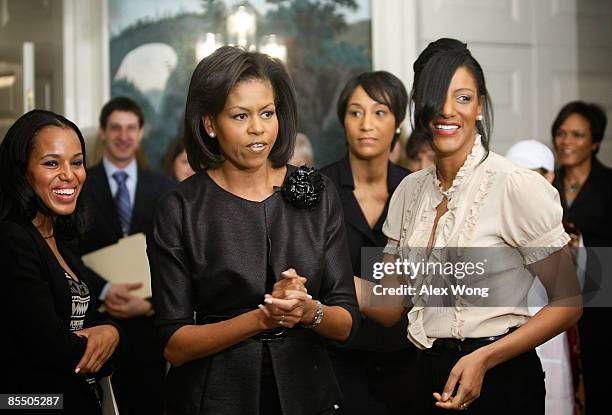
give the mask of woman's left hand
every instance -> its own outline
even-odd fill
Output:
[[[486,358],[482,348],[460,358],[451,371],[442,394],[435,392],[433,395],[437,401],[435,405],[444,409],[457,410],[464,410],[468,408],[470,404],[476,400],[480,395],[485,373],[487,372]],[[452,396],[453,391],[458,384],[457,394]]]
[[[75,370],[76,373],[86,374],[98,372],[110,357],[119,343],[119,333],[116,327],[112,325],[107,324],[88,328],[73,332],[78,336],[87,338],[87,344],[85,352],[78,364]]]

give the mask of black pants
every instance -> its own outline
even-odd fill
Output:
[[[333,363],[336,376],[343,395],[338,413],[345,415],[400,415],[411,414],[411,381],[415,380],[414,367],[416,348],[411,347],[404,350],[389,352],[378,352],[354,350],[331,351],[330,355]]]
[[[579,325],[580,344],[584,378],[586,413],[587,415],[609,413],[609,409],[608,392],[609,386],[605,380],[609,375],[612,368],[612,364],[609,357],[609,347],[608,342],[602,341],[602,337],[598,336],[597,333],[601,333],[603,327],[607,327],[610,323],[612,316],[612,311],[608,308],[595,308],[585,307]]]
[[[119,347],[119,356],[116,369],[112,380],[113,388],[121,415],[161,415],[163,410],[163,380],[165,373],[165,362],[163,358],[161,345],[157,337],[151,317],[140,316],[131,319],[117,320],[121,328],[121,341]]]
[[[480,397],[470,404],[468,409],[459,413],[469,415],[502,415],[507,414],[518,415],[543,415],[545,411],[545,396],[544,373],[539,359],[536,352],[532,350],[496,366],[485,373],[483,384]],[[416,367],[413,376],[420,381],[414,383],[417,398],[410,413],[412,415],[429,415],[452,414],[457,415],[458,411],[447,411],[435,406],[435,400],[432,395],[433,392],[442,393],[450,372],[457,361],[461,358],[487,343],[473,344],[466,347],[440,347],[437,340],[431,350],[421,350],[417,352]]]

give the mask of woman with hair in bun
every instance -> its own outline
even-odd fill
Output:
[[[464,410],[473,414],[543,414],[545,392],[542,368],[534,348],[566,329],[577,321],[581,313],[579,302],[571,301],[579,291],[567,245],[569,238],[562,225],[562,212],[557,191],[537,173],[517,166],[489,150],[492,117],[491,104],[482,68],[462,41],[443,38],[429,44],[414,63],[415,78],[411,96],[416,133],[429,139],[435,152],[435,164],[405,178],[394,193],[383,230],[388,238],[384,261],[427,264],[409,276],[398,269],[382,279],[383,286],[396,288],[405,285],[414,289],[401,303],[374,303],[372,287],[355,278],[361,311],[384,324],[393,324],[408,312],[408,338],[419,348],[413,393],[417,397],[413,414],[446,413],[451,410]],[[535,273],[547,289],[549,303],[530,319],[526,299]],[[469,262],[483,270],[479,273],[464,274]],[[429,264],[451,265],[449,273]],[[473,291],[454,291],[455,287],[467,287]]]

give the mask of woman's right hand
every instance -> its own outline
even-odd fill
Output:
[[[99,371],[103,365],[110,357],[116,348],[119,342],[119,333],[116,327],[112,325],[107,324],[88,328],[74,332],[78,336],[87,338],[87,346],[83,356],[77,365],[75,372],[83,374],[95,373]]]

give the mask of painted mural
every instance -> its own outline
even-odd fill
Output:
[[[321,166],[340,158],[345,150],[342,128],[337,119],[335,105],[339,93],[347,80],[356,73],[371,69],[371,21],[369,0],[256,0],[249,2],[225,0],[109,0],[111,96],[127,95],[136,100],[143,108],[146,120],[146,133],[143,145],[152,168],[159,169],[167,146],[179,135],[190,76],[200,58],[204,56],[211,37],[215,44],[241,44],[241,35],[249,46],[272,54],[279,48],[296,85],[300,119],[299,130],[312,139],[317,166]],[[238,31],[231,24],[237,12],[248,11],[238,23]],[[253,30],[242,30],[248,22],[253,25]],[[265,48],[271,40],[275,49]]]

